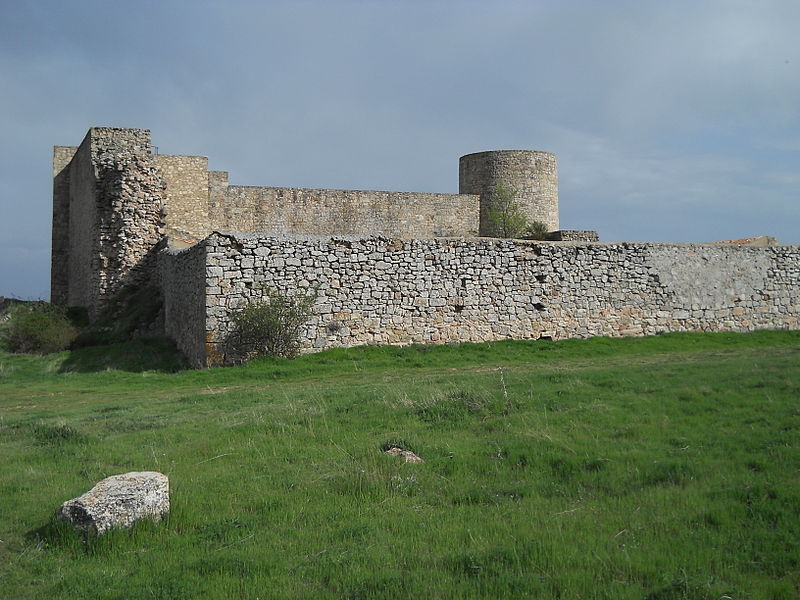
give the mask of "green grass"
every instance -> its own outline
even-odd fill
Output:
[[[658,337],[335,350],[291,360],[263,359],[242,367],[174,372],[181,367],[169,344],[153,339],[41,357],[0,354],[0,598],[506,598],[793,599],[800,595],[800,332],[760,332],[751,334],[677,334]],[[159,470],[170,476],[172,511],[166,523],[148,523],[86,542],[52,517],[61,502],[82,493],[104,476],[131,470]],[[406,464],[382,451],[396,443],[424,457],[424,464]]]

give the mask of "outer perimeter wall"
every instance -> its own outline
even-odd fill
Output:
[[[164,281],[167,313],[181,320],[180,298],[205,296],[205,335],[200,335],[190,322],[174,324],[171,334],[196,367],[225,362],[225,339],[231,327],[230,312],[259,295],[262,284],[292,293],[317,291],[318,300],[302,341],[305,351],[363,344],[395,344],[602,336],[647,335],[670,331],[746,331],[763,328],[797,329],[800,324],[800,246],[753,247],[676,244],[535,242],[492,239],[435,239],[408,241],[381,238],[279,237],[215,233],[188,252],[205,254],[187,261],[175,252],[161,254],[162,265],[172,276]]]

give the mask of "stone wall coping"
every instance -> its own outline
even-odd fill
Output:
[[[281,186],[261,186],[230,184],[228,188],[259,189],[277,191],[281,190],[288,191],[313,192],[320,193],[332,192],[337,193],[353,193],[376,194],[405,194],[410,195],[433,196],[452,197],[456,198],[463,197],[470,197],[479,198],[479,194],[465,194],[442,192],[431,192],[392,190],[349,189],[327,188],[312,188]]]
[[[89,131],[113,131],[136,132],[144,132],[151,133],[151,129],[139,128],[118,127],[106,126],[94,126],[90,127]]]
[[[596,242],[574,241],[554,241],[483,237],[455,237],[413,238],[413,241],[423,242],[430,241],[491,242],[512,242],[519,245],[566,246],[590,246],[594,247],[637,246],[668,247],[685,247],[720,248],[720,244],[712,242],[658,242],[636,241],[604,241]],[[282,234],[251,232],[214,231],[204,241],[216,235],[222,236],[239,240],[250,240],[257,239],[270,240],[317,241],[340,240],[353,242],[377,240],[408,240],[394,236],[337,235],[291,234]],[[800,248],[800,244],[783,244],[761,247],[742,244],[723,245],[723,247],[739,247],[757,250],[768,248]]]
[[[546,155],[555,156],[555,153],[542,150],[520,149],[499,149],[495,150],[487,150],[465,154],[461,158],[472,156],[494,154],[511,154],[518,153],[516,154]]]
[[[161,157],[165,157],[169,158],[173,157],[178,158],[197,158],[204,159],[208,160],[208,156],[204,155],[196,155],[182,154],[164,153],[160,153],[155,156]]]

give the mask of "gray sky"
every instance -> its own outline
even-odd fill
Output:
[[[91,125],[148,128],[161,153],[207,155],[212,169],[229,171],[234,184],[445,192],[457,192],[459,155],[490,149],[537,149],[558,154],[562,228],[598,229],[602,240],[708,241],[772,234],[785,243],[800,243],[800,3],[796,0],[599,0],[459,1],[411,0],[171,1],[0,0],[0,295],[48,299],[52,184],[52,145],[77,145]]]

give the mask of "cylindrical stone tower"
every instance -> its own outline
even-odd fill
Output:
[[[546,224],[549,231],[559,230],[558,187],[558,179],[556,158],[555,154],[538,151],[516,150],[500,150],[469,154],[461,157],[459,167],[459,193],[480,195],[480,235],[496,235],[495,223],[490,220],[488,212],[498,187],[512,191],[516,202],[529,221],[540,221]]]

